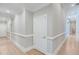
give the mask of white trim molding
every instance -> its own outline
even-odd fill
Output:
[[[27,52],[32,49],[36,49],[41,52],[42,52],[47,55],[56,55],[64,43],[66,39],[64,39],[61,43],[56,49],[54,53],[50,53],[42,50],[40,48],[33,46],[35,45],[25,48],[14,41],[12,41],[19,49],[25,53],[26,52]],[[25,38],[28,37],[33,37],[34,35],[33,34],[27,35],[25,35],[17,33],[11,32],[11,34],[17,35]],[[47,39],[52,40],[53,40],[59,37],[64,35],[64,33],[61,33],[53,37],[48,36]],[[53,48],[52,47],[52,49],[53,49]]]
[[[65,34],[63,33],[61,33],[57,35],[52,37],[48,36],[47,39],[54,40],[54,39],[63,35]]]
[[[25,37],[23,38],[28,37],[33,37],[33,34],[30,34],[26,35],[18,33],[12,32],[10,33],[16,35],[17,35],[21,37]]]
[[[56,49],[53,54],[56,55],[58,54],[56,53],[58,53],[60,49],[63,45],[65,43],[66,39],[64,39],[61,43]]]
[[[54,53],[49,53],[55,55],[56,55],[59,51],[62,46],[66,40],[65,37],[63,40],[55,50]],[[64,35],[64,31],[63,33],[61,33],[53,37],[48,36],[47,39],[51,41],[51,40],[55,40],[55,39]],[[53,48],[52,47],[52,49],[53,49]]]
[[[25,48],[16,42],[12,40],[11,39],[12,43],[13,43],[24,53],[25,53],[31,50],[32,49],[34,49],[33,46],[32,46]]]
[[[33,46],[28,46],[30,47],[25,48],[18,43],[13,40],[11,40],[23,53],[25,53],[31,50],[32,49],[34,49]],[[33,34],[25,35],[13,32],[10,32],[10,34],[12,34],[25,38],[29,37],[33,37]]]
[[[36,49],[41,52],[45,54],[46,55],[51,55],[51,54],[45,51],[40,49],[41,48],[35,47],[32,48]]]

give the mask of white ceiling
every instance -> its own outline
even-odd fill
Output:
[[[3,13],[8,13],[15,14],[21,12],[23,8],[25,8],[30,11],[33,12],[34,12],[50,4],[48,3],[0,3],[0,12]]]
[[[79,8],[79,3],[65,3],[61,4],[65,11],[65,12],[69,12],[67,11],[71,12],[70,11],[75,9],[78,8]]]
[[[63,7],[66,14],[66,15],[71,16],[76,14],[79,9],[79,3],[63,3],[62,6]]]
[[[34,12],[44,7],[49,5],[51,3],[0,3],[0,15],[3,15],[8,16],[9,15],[10,16],[18,13],[22,11],[23,8],[25,8],[30,11],[33,12]],[[72,6],[74,3],[63,3],[61,4],[65,11],[69,10]]]
[[[63,3],[61,4],[65,11],[66,9],[66,11],[73,7],[74,3]]]
[[[27,3],[29,4],[25,4],[25,8],[33,12],[34,12],[44,7],[49,5],[49,3]]]

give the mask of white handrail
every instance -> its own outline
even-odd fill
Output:
[[[12,32],[9,33],[16,35],[23,37],[33,37],[33,34],[26,35],[18,33]]]
[[[63,33],[61,33],[53,37],[48,36],[47,39],[54,40],[54,39],[63,35],[65,34]]]
[[[23,37],[33,37],[35,35],[32,34],[26,35],[18,33],[12,32],[9,33],[16,35]],[[54,40],[54,39],[63,35],[65,34],[63,33],[61,33],[57,35],[52,37],[51,36],[47,36],[47,39]]]

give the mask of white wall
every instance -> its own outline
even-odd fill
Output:
[[[10,33],[11,31],[11,21],[13,20],[9,19],[8,18],[7,27],[7,32]]]
[[[26,18],[25,23],[26,21],[26,34],[28,35],[29,34],[33,34],[33,13],[30,12],[26,10],[25,20]]]
[[[64,33],[65,26],[64,28],[65,24],[65,19],[64,14],[64,10],[62,9],[60,4],[54,4],[53,7],[53,12],[51,13],[55,16],[51,16],[53,17],[52,21],[53,20],[52,24],[53,26],[52,30],[53,28],[52,37],[58,35],[62,33]],[[60,36],[54,39],[52,44],[53,46],[53,53],[62,43],[64,39],[65,41],[64,35]],[[51,28],[50,27],[50,29],[51,29]]]
[[[32,29],[33,25],[32,20],[33,22],[32,13],[28,11],[25,9],[23,9],[22,13],[16,15],[14,20],[13,23],[12,28],[13,26],[13,31],[11,32],[20,34],[24,35],[28,35],[33,34],[33,30]],[[22,47],[22,48],[26,48],[25,49],[33,45],[32,42],[33,44],[33,38],[31,37],[24,37],[12,34],[12,40]]]
[[[78,43],[79,41],[79,15],[77,15],[76,20],[76,38],[78,39],[76,39]]]

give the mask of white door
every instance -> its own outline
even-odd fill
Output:
[[[34,32],[34,43],[35,47],[45,52],[47,51],[47,38],[46,40],[47,32],[47,15],[41,15],[39,16],[35,16],[34,18],[34,22],[33,20],[34,24],[34,30],[33,28]]]

